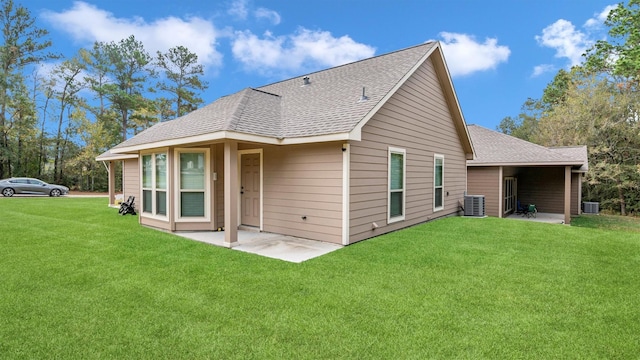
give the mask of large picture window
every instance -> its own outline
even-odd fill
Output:
[[[444,155],[435,155],[434,158],[434,211],[438,211],[444,209]]]
[[[179,174],[178,178],[179,184],[179,208],[178,219],[189,218],[203,218],[207,217],[207,201],[208,165],[208,154],[207,150],[201,149],[184,150],[176,152],[179,160]]]
[[[388,159],[388,182],[389,186],[388,193],[388,223],[404,220],[405,216],[405,197],[406,174],[406,151],[403,149],[393,148],[389,148]]]
[[[168,183],[167,170],[167,153],[154,153],[152,154],[146,154],[142,156],[142,207],[143,213],[156,216],[167,216],[167,187]]]

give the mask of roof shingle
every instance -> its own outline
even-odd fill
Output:
[[[476,156],[474,160],[468,160],[467,164],[471,166],[494,165],[577,165],[585,166],[587,159],[586,146],[567,148],[549,148],[539,145],[476,125],[469,125],[468,128],[471,139],[474,146]]]
[[[177,119],[157,124],[113,148],[115,149],[148,144],[168,140],[192,137],[222,131],[231,131],[280,139],[348,133],[354,129],[358,124],[438,43],[432,42],[424,44],[344,65],[308,74],[310,83],[305,86],[301,76],[254,89],[248,88],[231,95],[222,97],[210,104]],[[359,101],[364,87],[368,101]]]

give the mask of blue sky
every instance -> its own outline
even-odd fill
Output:
[[[170,1],[160,0],[14,0],[30,10],[40,27],[49,29],[54,51],[70,57],[83,47],[89,47],[96,41],[118,41],[132,34],[143,43],[151,54],[182,44],[197,54],[204,65],[209,88],[202,96],[206,103],[248,87],[254,87],[372,56],[390,52],[433,40],[441,42],[463,113],[468,124],[477,124],[494,129],[505,116],[517,116],[526,98],[538,98],[558,70],[581,63],[581,54],[596,40],[606,38],[606,28],[602,25],[607,13],[617,2],[610,0],[403,0],[391,1],[369,0],[278,0],[274,1],[244,0],[213,1],[191,0]]]

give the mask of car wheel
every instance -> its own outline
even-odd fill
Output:
[[[61,195],[61,191],[58,189],[52,189],[50,193],[50,196],[55,197],[59,197]]]
[[[11,188],[6,188],[2,190],[2,195],[6,197],[10,197],[14,195],[15,193],[15,191]]]

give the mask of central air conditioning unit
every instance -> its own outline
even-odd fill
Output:
[[[464,216],[482,217],[486,216],[485,215],[485,195],[464,195]]]
[[[586,214],[598,214],[599,212],[599,202],[583,202],[583,212]]]

